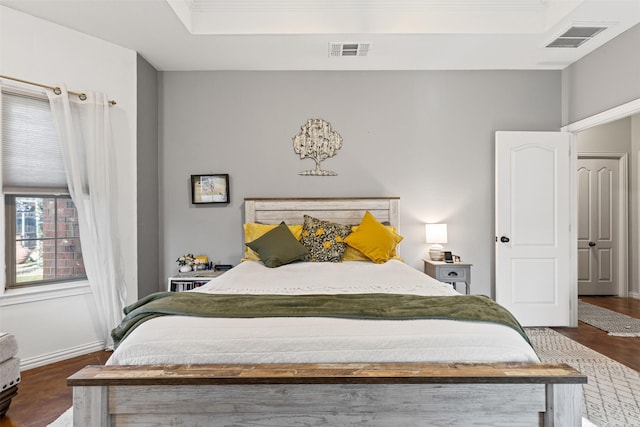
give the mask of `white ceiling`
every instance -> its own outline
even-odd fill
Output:
[[[640,0],[284,0],[0,0],[0,4],[117,44],[136,51],[159,70],[419,70],[492,69],[562,69],[623,32],[640,22]],[[577,48],[544,48],[547,44],[572,26],[594,26],[605,25],[607,29]],[[370,42],[369,54],[364,57],[329,57],[329,44],[335,42]]]

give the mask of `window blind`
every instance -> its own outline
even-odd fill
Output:
[[[3,90],[2,97],[2,188],[4,193],[14,194],[55,193],[68,193],[67,185],[62,156],[54,123],[48,100],[5,92]]]

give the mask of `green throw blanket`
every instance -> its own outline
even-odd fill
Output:
[[[177,315],[207,317],[242,318],[277,317],[326,317],[356,319],[402,320],[425,319],[447,319],[498,323],[509,326],[519,332],[526,341],[530,343],[528,338],[521,326],[511,313],[488,297],[480,295],[424,296],[375,293],[369,294],[293,295],[281,295],[211,294],[187,292],[159,292],[150,295],[124,308],[125,319],[111,332],[116,348],[132,330],[143,322],[152,318],[165,315]]]

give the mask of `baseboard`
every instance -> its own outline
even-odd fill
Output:
[[[628,295],[628,297],[636,299],[640,299],[640,293],[633,292],[629,292]]]
[[[101,351],[105,349],[105,343],[97,341],[94,342],[62,350],[55,352],[37,356],[23,359],[20,362],[20,370],[22,371],[42,366],[80,356],[97,351]]]

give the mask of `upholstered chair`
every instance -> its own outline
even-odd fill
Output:
[[[3,417],[9,408],[12,398],[17,394],[18,384],[20,381],[20,361],[16,356],[18,349],[17,341],[12,334],[0,332],[0,417]]]

